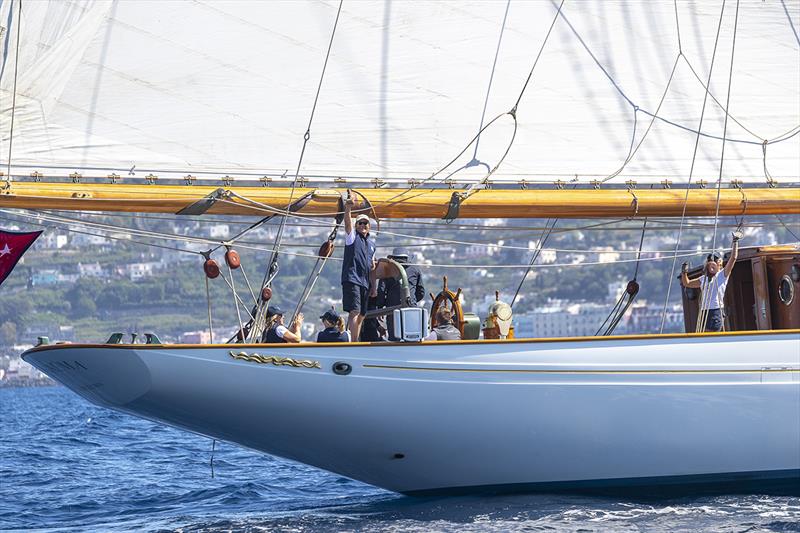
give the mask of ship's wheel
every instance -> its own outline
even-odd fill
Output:
[[[464,339],[464,313],[460,302],[461,288],[454,292],[448,289],[447,280],[447,276],[443,276],[443,289],[435,296],[431,293],[430,295],[433,300],[430,317],[431,325],[431,329],[439,325],[437,318],[438,311],[443,308],[451,310],[453,323],[459,330]]]

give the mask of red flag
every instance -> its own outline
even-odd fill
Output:
[[[29,232],[13,232],[0,230],[0,284],[2,284],[11,272],[25,252],[41,234],[43,231]]]

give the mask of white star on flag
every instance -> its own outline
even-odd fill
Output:
[[[10,254],[12,249],[10,248],[9,247],[7,243],[6,243],[3,249],[0,249],[0,257]]]

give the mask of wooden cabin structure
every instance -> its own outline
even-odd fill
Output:
[[[741,249],[725,294],[724,305],[724,331],[800,329],[800,246],[767,246]],[[685,332],[695,332],[701,299],[699,290],[682,288]],[[702,265],[689,270],[690,280],[699,277],[703,269]],[[723,258],[726,263],[729,257],[729,253]]]

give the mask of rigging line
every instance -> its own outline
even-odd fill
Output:
[[[638,106],[634,106],[634,124],[630,150],[628,156],[619,169],[601,181],[603,183],[619,175],[624,169],[641,147],[655,122],[655,116],[651,117],[650,123],[648,125],[638,144],[633,149],[637,128],[637,117],[640,110]],[[656,115],[661,108],[664,102],[676,72],[679,61],[682,54],[679,50],[667,82],[655,112]]]
[[[479,130],[481,130],[484,122],[490,94],[495,73],[498,58],[504,33],[511,0],[507,0],[502,23],[492,67],[491,71],[482,113],[479,126]],[[472,161],[474,161],[477,166],[478,163],[477,156],[480,139],[480,133],[476,141]]]
[[[545,244],[558,220],[556,217],[548,229],[543,230],[536,249],[532,255],[528,268],[524,272],[510,304],[512,308],[520,292],[525,280],[533,265],[539,256]],[[548,224],[550,221],[548,218]]]
[[[682,44],[680,28],[680,23],[677,4],[677,0],[673,0],[674,9],[677,34],[679,54],[682,54]]]
[[[641,234],[640,241],[637,253],[637,260],[635,269],[633,277],[633,280],[636,281],[640,265],[639,260],[641,257],[642,250],[645,234],[647,223],[648,221],[646,216],[643,221]]]
[[[565,0],[561,0],[561,2],[542,43],[526,80],[514,105],[508,113],[513,119],[513,129],[511,137],[505,151],[495,165],[479,183],[473,183],[468,186],[460,201],[462,201],[472,195],[475,189],[488,183],[489,179],[503,163],[510,151],[514,143],[519,126],[517,116],[518,106],[531,80],[536,67],[540,59],[554,27],[561,13]]]
[[[641,112],[647,115],[655,118],[670,125],[674,126],[685,131],[697,134],[705,138],[722,141],[723,138],[719,136],[695,130],[689,127],[665,118],[654,114],[644,109],[639,108]],[[762,144],[758,141],[755,141],[732,138],[723,139],[731,143],[735,143],[753,145],[757,145]],[[797,135],[800,131],[800,129],[791,134],[782,138],[772,141],[772,145],[787,140]]]
[[[225,261],[229,274],[230,284],[220,272],[221,276],[228,284],[234,297],[234,305],[239,326],[239,330],[236,336],[241,342],[245,342],[244,328],[239,305],[237,301],[243,304],[236,290],[233,272],[230,265],[227,261]]]
[[[132,243],[180,252],[201,255],[201,252],[163,245],[127,238],[114,237],[109,235],[88,232],[67,227],[62,223],[52,222],[49,224],[29,220],[22,223],[34,225],[48,229],[52,229],[55,225],[68,232],[103,238],[111,240],[119,241],[128,243]],[[17,219],[10,218],[0,215],[0,219],[16,223],[20,223]],[[10,213],[5,210],[0,210],[3,213],[14,216],[25,216],[17,213]]]
[[[197,219],[181,215],[169,217],[142,215],[135,215],[124,213],[86,211],[80,212],[80,216],[120,218],[132,218],[148,220],[164,220],[177,223],[184,222],[239,225],[251,224],[247,221],[223,218],[215,220]],[[386,220],[381,223],[385,226],[400,229],[415,229],[419,226],[441,226],[441,222],[430,222],[408,219],[394,227],[392,220]],[[448,230],[464,231],[481,230],[490,230],[491,226],[461,224],[448,224]],[[534,231],[540,232],[545,228],[541,226],[504,226],[504,232],[513,231],[527,232]],[[555,234],[573,231],[600,229],[592,226],[572,226],[555,230]],[[663,225],[655,228],[651,227],[651,231],[666,230],[671,230],[672,226],[663,226],[671,223],[667,220],[650,219],[649,223]],[[70,210],[46,209],[37,211],[57,215],[63,213],[76,213]],[[306,223],[303,227],[324,228],[330,228],[329,224],[317,223]],[[627,228],[608,228],[607,231],[629,231],[638,229],[632,226]],[[766,223],[753,222],[747,225],[753,227],[767,225]],[[693,224],[687,223],[684,227],[692,227],[696,225],[704,226],[698,223]],[[736,227],[738,224],[728,224],[727,227]],[[628,222],[629,218],[619,220],[619,222]],[[618,221],[612,221],[603,225],[617,223]],[[240,241],[246,243],[255,244],[251,241]],[[268,227],[274,224],[264,223]],[[405,223],[412,226],[406,228]],[[726,227],[722,223],[719,227]]]
[[[710,83],[713,71],[723,18],[726,0],[722,0],[722,5],[719,18],[709,71],[708,78],[704,95],[700,118],[696,136],[690,168],[680,221],[672,264],[669,275],[668,286],[663,308],[659,333],[663,333],[670,294],[674,276],[675,266],[677,259],[677,251],[679,247],[683,229],[683,225],[688,202],[688,198],[696,160],[702,128],[709,92]]]
[[[245,303],[238,294],[233,283],[232,271],[229,282],[221,271],[219,277],[227,284],[227,285],[231,290],[234,297],[234,302],[238,316],[240,313],[239,306],[241,306],[250,317],[253,318],[252,314]],[[243,325],[241,321],[241,317],[239,315],[239,319],[240,329]]]
[[[797,134],[800,130],[800,125],[798,125],[784,133],[785,134],[780,135],[776,138],[768,141],[771,144],[775,144],[776,142],[780,142],[789,138]]]
[[[778,220],[783,227],[797,240],[800,241],[800,237],[791,230],[787,224],[783,221],[779,215],[774,215]]]
[[[301,167],[307,145],[311,135],[310,131],[323,82],[335,35],[343,4],[343,0],[340,0],[335,19],[318,84],[306,131],[303,137],[303,142],[289,198],[284,215],[281,221],[273,248],[273,252],[268,271],[273,269],[273,265],[277,260],[285,226],[286,218],[289,215],[294,193],[299,175],[299,171]]]
[[[595,55],[584,40],[564,14],[562,12],[561,16],[572,32],[585,50],[622,98],[633,107],[637,106],[627,95]],[[718,136],[702,132],[702,130],[697,131],[678,123],[660,116],[642,108],[638,109],[645,114],[671,125],[702,136],[708,138],[722,140]],[[729,142],[748,144],[760,144],[760,142],[741,139],[726,139]]]
[[[534,63],[525,81],[517,99],[510,111],[502,113],[493,118],[487,125],[480,129],[470,142],[464,148],[464,149],[442,168],[420,182],[417,187],[431,180],[440,174],[466,152],[472,144],[478,140],[482,132],[484,131],[502,117],[506,115],[510,115],[514,122],[514,128],[511,139],[505,151],[497,163],[479,183],[484,185],[499,167],[509,153],[515,139],[518,126],[516,115],[518,106],[525,92],[551,33],[554,26],[560,14],[565,0],[561,0],[561,2],[534,61]],[[394,205],[399,202],[389,203],[398,198],[414,189],[409,188],[404,191],[388,199],[383,205]],[[467,195],[473,189],[475,184],[471,184],[467,189]]]
[[[375,230],[375,234],[382,233],[394,236],[398,236],[416,239],[424,238],[436,242],[442,242],[454,244],[462,244],[469,245],[482,243],[471,241],[461,241],[442,239],[431,237],[422,237],[417,235],[413,235],[394,232],[390,232],[385,230]],[[569,231],[573,231],[589,229],[593,226],[601,226],[626,221],[629,219],[622,219],[588,226],[581,228],[570,228]],[[253,209],[260,209],[268,212],[276,209],[261,203],[252,201]],[[315,220],[315,219],[298,215],[293,215],[294,218],[301,221]],[[618,230],[630,231],[637,228],[625,228]],[[487,244],[487,246],[495,246],[504,247],[507,245],[495,245]],[[702,227],[696,224],[693,226]],[[487,229],[485,226],[481,228]],[[223,199],[223,202],[228,201]],[[706,226],[711,226],[711,223]],[[523,247],[523,249],[529,249]]]
[[[786,8],[785,0],[781,0],[781,3],[788,20],[789,24],[794,35],[794,36],[800,46],[800,35],[798,35],[798,32],[794,25],[787,7]]]
[[[219,244],[217,240],[181,235],[170,234],[121,226],[89,221],[59,215],[41,214],[26,214],[18,213],[18,216],[23,216],[53,221],[58,221],[69,224],[79,224],[97,228],[106,231],[112,231],[149,238],[186,242],[190,242],[194,244]],[[2,211],[7,213],[10,211],[4,210]]]
[[[211,301],[209,280],[208,276],[204,275],[205,282],[206,288],[207,304],[207,308],[209,331],[209,335],[210,343],[213,344],[213,333],[212,318]]]
[[[533,65],[514,105],[512,108],[512,113],[516,115],[516,110],[523,96],[532,77],[533,73],[544,50],[546,44],[555,24],[560,16],[566,20],[562,12],[563,5],[565,0],[562,0],[551,23],[547,33],[538,52]]]
[[[745,131],[758,139],[763,139],[764,137],[755,133],[736,118],[728,114],[727,111],[710,90],[709,91],[709,95],[714,102],[726,115]],[[705,90],[709,89],[702,80],[687,57],[683,56],[684,61],[696,79]],[[794,130],[793,128],[787,134]]]
[[[641,254],[646,230],[647,220],[646,216],[643,221],[641,236],[636,259],[635,268],[632,280],[628,284],[625,289],[608,315],[594,335],[599,335],[600,331],[604,330],[603,335],[606,336],[611,334],[625,315],[635,299],[639,289],[638,283],[636,283],[641,262]],[[632,286],[634,287],[633,292],[627,290]]]
[[[491,269],[526,268],[528,264],[460,264],[439,264],[409,263],[408,264],[422,268],[447,268],[470,269]],[[544,268],[559,268],[572,267],[595,266],[612,266],[616,264],[632,263],[636,262],[636,259],[621,259],[623,260],[573,263],[561,263],[539,264],[532,265],[531,268],[543,269]],[[662,261],[670,259],[670,257],[652,257],[639,259],[643,262]],[[681,257],[692,257],[706,253],[702,252],[694,251],[696,252],[678,255]]]
[[[373,233],[408,238],[417,241],[421,240],[426,241],[430,241],[430,243],[422,243],[418,245],[431,245],[437,243],[462,245],[465,246],[478,246],[502,249],[530,251],[530,247],[509,245],[482,241],[466,241],[400,233],[385,231],[376,231]],[[575,253],[606,253],[610,251],[623,254],[660,253],[673,253],[675,250],[641,250],[641,245],[639,250],[604,250],[572,249],[548,248],[556,252]],[[543,232],[552,233],[555,225],[548,219],[546,227],[542,229]],[[696,249],[683,249],[678,252],[684,252],[697,251]],[[539,240],[542,240],[541,234]],[[631,228],[631,231],[636,228]]]
[[[10,121],[9,143],[7,165],[7,173],[5,183],[2,189],[6,190],[11,187],[11,172],[12,152],[14,125],[16,107],[17,85],[18,73],[20,40],[22,19],[22,0],[18,0],[18,13],[16,23],[16,33],[14,76],[12,92],[12,103]],[[13,10],[13,5],[8,9]]]
[[[124,242],[131,242],[148,246],[195,254],[203,255],[203,251],[190,250],[134,240],[135,239],[114,237],[108,234],[102,234],[86,232],[72,229],[71,226],[79,224],[78,222],[62,221],[57,218],[51,218],[23,213],[18,213],[0,208],[0,212],[15,216],[31,219],[48,221],[52,225],[61,227],[67,231],[106,238],[112,240],[116,240]],[[185,241],[188,237],[178,235],[172,236],[165,234],[160,234],[163,236],[155,235],[151,236],[145,235],[138,235],[155,239]],[[127,232],[128,228],[111,226],[112,229],[99,228],[103,231],[132,235],[137,235],[139,234]],[[267,252],[271,250],[269,248],[257,246],[240,244],[238,248]],[[195,239],[194,244],[218,244],[218,241],[207,239]],[[306,257],[315,257],[317,256],[284,251],[279,251],[283,255]],[[34,224],[45,227],[51,227],[47,224],[43,224],[39,222],[30,221],[26,223]]]
[[[740,0],[737,0],[734,21],[728,83],[723,130],[723,137],[720,161],[719,175],[717,187],[716,209],[715,214],[711,252],[716,247],[717,229],[717,224],[719,215],[721,187],[723,174],[725,147],[725,143],[724,138],[726,137],[730,104],[730,100],[732,85],[732,80],[738,23],[738,19]]]

